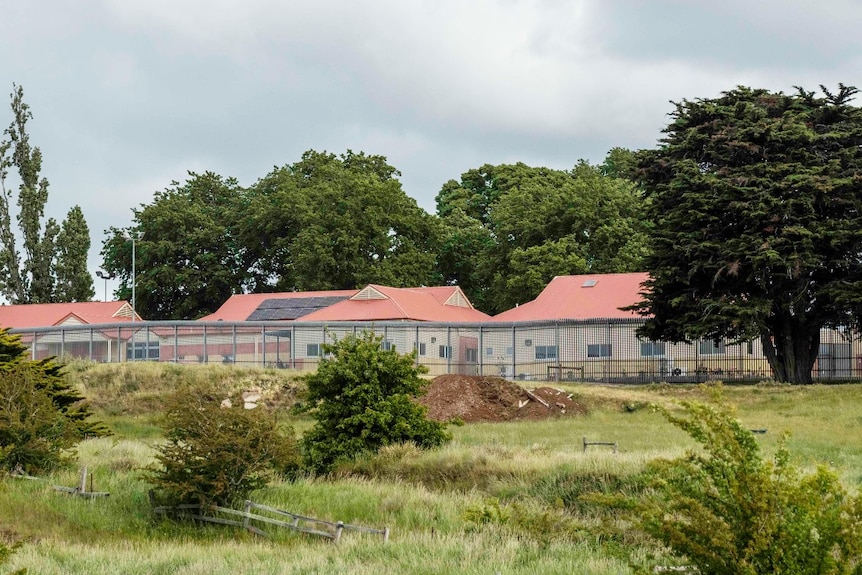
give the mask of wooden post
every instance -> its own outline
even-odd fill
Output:
[[[86,486],[87,488],[87,467],[85,466],[82,468],[80,482],[78,490],[81,493],[86,493],[87,491]]]
[[[344,527],[344,523],[342,521],[338,521],[336,525],[336,529],[334,539],[334,543],[338,543],[340,539]]]
[[[388,542],[390,531],[391,530],[387,527],[385,527],[384,530],[383,535],[383,539],[384,543]]]
[[[583,438],[583,451],[584,453],[588,450],[587,449],[588,444],[587,439],[585,435]]]
[[[243,528],[248,530],[250,518],[250,512],[252,504],[251,500],[245,500],[244,511]]]

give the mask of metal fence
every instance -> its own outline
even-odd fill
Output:
[[[293,322],[133,322],[99,325],[71,325],[47,328],[15,329],[36,359],[56,356],[62,359],[81,358],[99,362],[152,361],[184,363],[216,363],[307,370],[315,370],[323,352],[323,345],[352,334],[370,331],[383,338],[382,347],[416,355],[414,361],[428,368],[430,375],[450,374],[493,375],[522,380],[637,383],[642,382],[693,382],[714,379],[747,381],[771,378],[771,372],[758,341],[740,344],[707,340],[684,345],[640,340],[634,333],[642,320],[605,320],[537,322],[510,324],[462,324],[387,322],[315,323]],[[840,330],[823,330],[819,355],[812,376],[821,381],[862,377],[862,346]]]

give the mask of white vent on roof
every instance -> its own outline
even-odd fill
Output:
[[[586,280],[582,285],[583,288],[593,287],[597,284],[598,280]]]
[[[357,300],[377,300],[388,299],[385,295],[376,289],[371,286],[367,286],[350,299]]]

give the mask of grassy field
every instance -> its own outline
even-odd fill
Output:
[[[253,500],[304,515],[391,530],[391,540],[385,544],[376,536],[347,532],[338,544],[285,532],[267,540],[226,526],[197,527],[153,519],[140,469],[152,461],[152,446],[159,441],[158,412],[161,397],[179,382],[199,378],[220,382],[226,389],[256,387],[284,411],[286,421],[301,431],[309,422],[290,417],[288,407],[297,397],[296,373],[244,370],[221,366],[185,368],[153,364],[112,366],[70,365],[69,374],[116,433],[113,437],[88,440],[79,445],[76,463],[92,471],[95,490],[111,492],[110,497],[90,501],[55,492],[53,485],[75,486],[79,470],[70,468],[38,481],[4,478],[0,482],[0,538],[24,543],[1,570],[27,569],[28,574],[68,573],[115,574],[355,573],[359,574],[412,573],[522,574],[533,573],[633,573],[630,563],[669,563],[652,544],[624,528],[613,515],[582,502],[578,495],[594,490],[614,492],[633,488],[630,479],[652,458],[678,456],[694,444],[647,405],[673,406],[680,399],[703,399],[702,388],[664,385],[641,387],[574,386],[567,389],[591,408],[586,416],[535,422],[474,424],[450,428],[455,439],[443,449],[424,453],[408,446],[396,446],[340,469],[333,478],[277,482],[254,494]],[[856,491],[862,483],[862,434],[853,432],[862,425],[862,385],[796,387],[763,385],[724,388],[746,427],[768,430],[757,439],[769,454],[784,431],[792,433],[788,445],[797,463],[807,468],[826,462],[837,468],[847,486]],[[619,454],[598,446],[583,453],[582,438],[619,442]]]

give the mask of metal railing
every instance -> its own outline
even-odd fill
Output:
[[[100,362],[151,361],[186,363],[215,363],[307,370],[316,369],[325,345],[350,334],[359,334],[369,329],[382,338],[384,348],[406,353],[416,352],[416,363],[426,366],[430,374],[498,375],[509,379],[552,381],[641,382],[693,382],[714,379],[747,381],[771,378],[771,371],[758,342],[738,344],[708,341],[683,344],[643,341],[634,334],[642,320],[607,320],[535,322],[506,324],[486,323],[480,324],[381,322],[345,322],[323,323],[289,322],[132,322],[97,325],[74,325],[13,330],[30,349],[33,360],[54,356],[64,359],[79,358]],[[819,380],[853,379],[862,376],[862,346],[840,330],[822,330],[820,352],[812,375]]]

